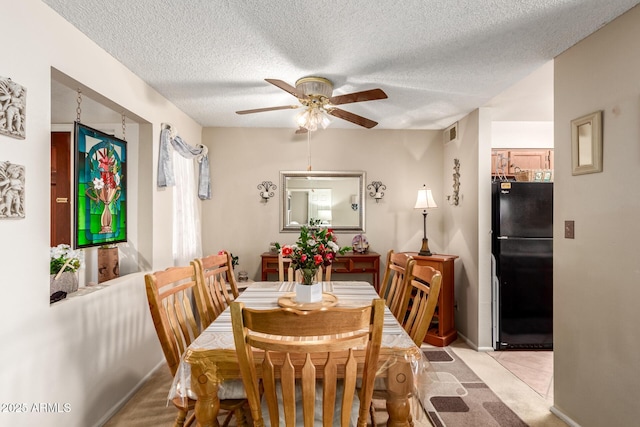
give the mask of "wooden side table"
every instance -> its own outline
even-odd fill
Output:
[[[454,261],[459,256],[453,255],[436,254],[429,256],[421,256],[416,252],[405,252],[408,256],[412,256],[418,265],[425,265],[430,266],[441,272],[442,276],[442,283],[435,315],[433,320],[437,320],[437,327],[430,328],[425,338],[424,342],[436,346],[444,347],[457,339],[457,332],[454,325],[454,306],[455,302],[454,293]]]
[[[332,265],[332,274],[372,274],[372,284],[377,291],[379,287],[380,261],[380,254],[373,252],[368,252],[364,254],[354,253],[347,253],[336,257]],[[278,253],[266,252],[261,254],[262,262],[262,269],[261,280],[265,281],[269,280],[269,275],[275,275],[277,281],[278,271]]]

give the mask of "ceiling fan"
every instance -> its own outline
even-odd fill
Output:
[[[316,130],[319,124],[326,128],[328,121],[327,114],[353,123],[366,128],[372,128],[379,123],[350,112],[334,107],[338,105],[382,99],[387,99],[386,93],[379,88],[336,96],[332,96],[333,86],[331,81],[322,77],[309,76],[296,80],[295,87],[281,80],[275,79],[264,79],[274,85],[296,97],[301,105],[290,105],[247,110],[237,111],[237,114],[246,114],[304,107],[305,111],[298,115],[297,120],[299,128],[295,133],[303,133]]]

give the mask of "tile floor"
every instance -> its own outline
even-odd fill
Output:
[[[553,351],[495,351],[488,353],[498,362],[522,381],[551,403],[553,403]]]
[[[469,347],[461,338],[449,346],[489,387],[492,391],[530,427],[568,427],[565,423],[549,411],[553,404],[553,385],[552,381],[553,365],[553,353],[549,351],[509,351],[479,352]]]

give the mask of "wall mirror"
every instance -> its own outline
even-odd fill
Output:
[[[590,173],[601,172],[603,168],[602,163],[602,110],[571,121],[572,150],[572,174],[577,175]]]
[[[337,232],[365,232],[365,224],[364,187],[366,179],[364,171],[280,171],[281,204],[280,211],[281,232],[291,231],[296,232],[304,225],[308,225],[312,221],[319,221],[321,225],[331,228]]]

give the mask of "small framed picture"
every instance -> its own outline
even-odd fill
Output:
[[[572,161],[572,174],[577,175],[601,172],[603,171],[603,144],[602,135],[603,133],[602,120],[603,111],[598,111],[571,121]]]
[[[543,172],[543,182],[551,182],[552,178],[552,171],[548,170]]]
[[[543,176],[543,171],[535,171],[534,176],[534,181],[537,182],[542,182],[543,180],[544,174]]]

